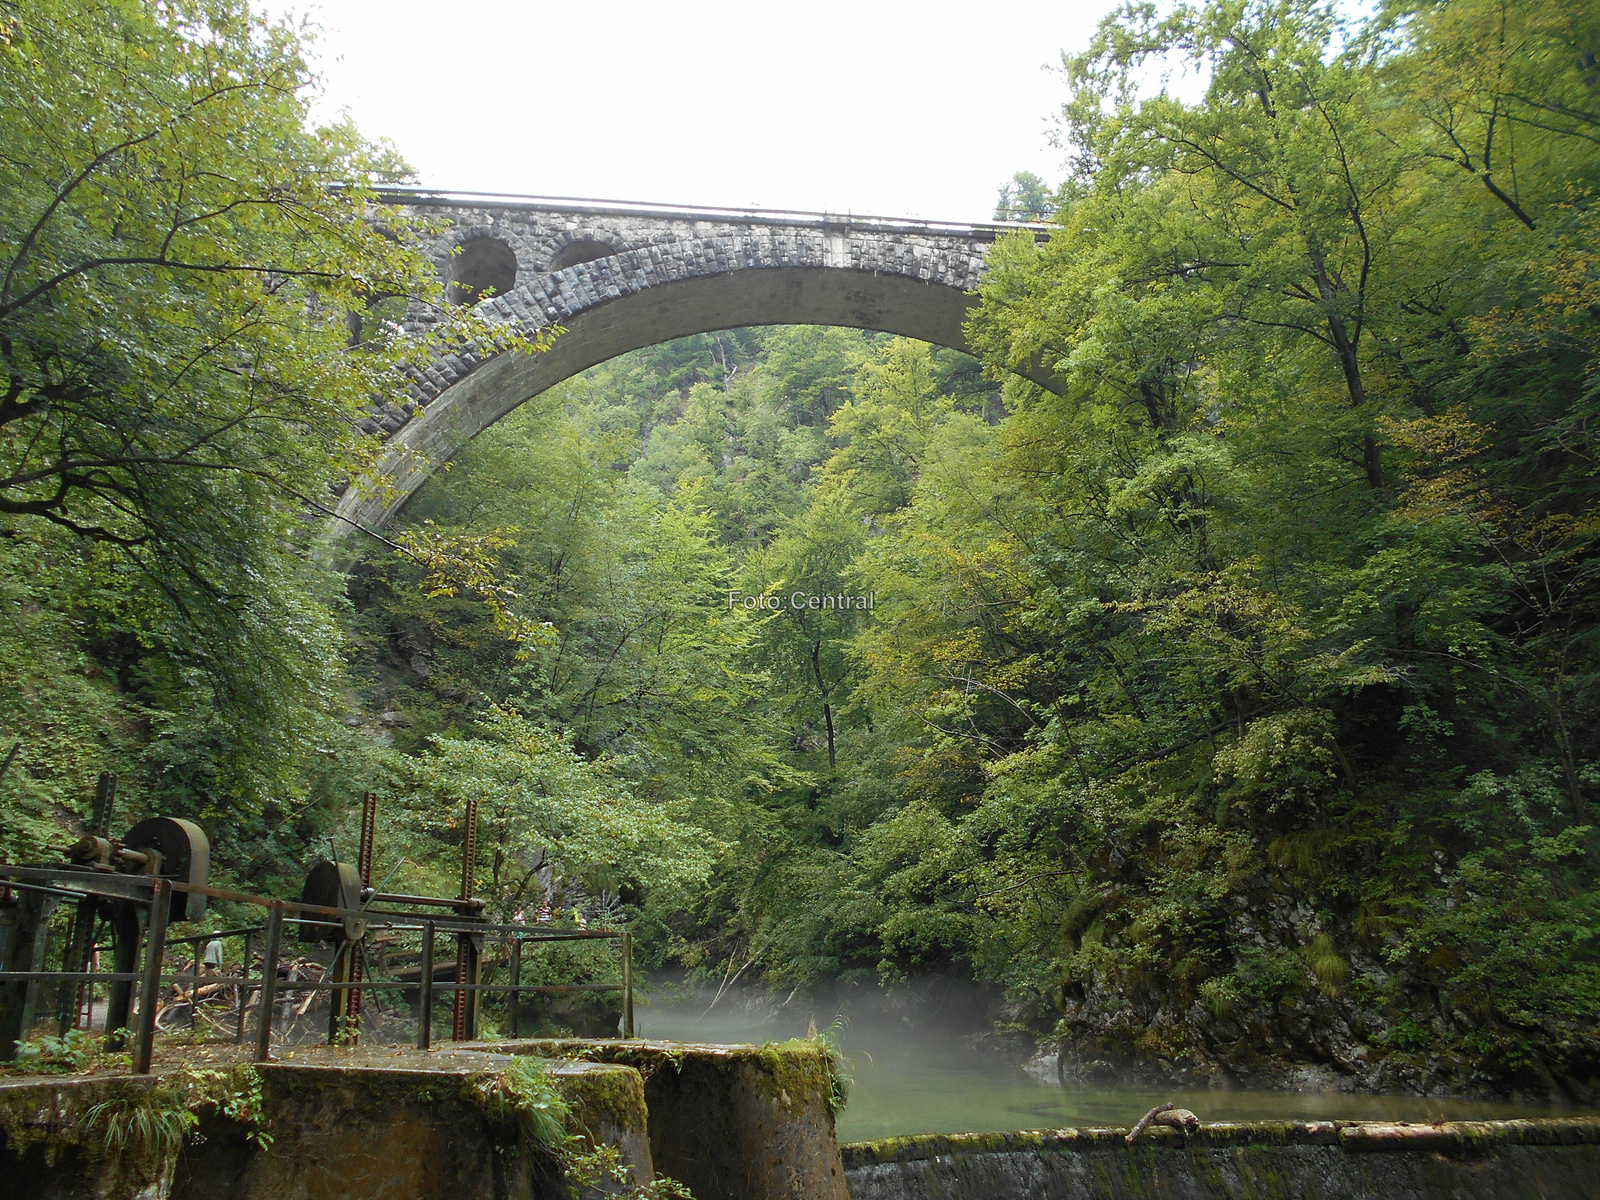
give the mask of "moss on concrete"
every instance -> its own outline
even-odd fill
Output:
[[[761,1045],[729,1045],[610,1039],[538,1038],[485,1044],[485,1048],[501,1054],[531,1054],[631,1066],[647,1079],[662,1069],[679,1070],[688,1059],[717,1071],[734,1071],[743,1066],[755,1066],[765,1077],[761,1090],[784,1105],[820,1098],[829,1103],[838,1087],[827,1046],[817,1039],[798,1039]]]
[[[240,1200],[355,1200],[383,1182],[395,1194],[465,1200],[513,1197],[569,1200],[552,1156],[510,1154],[471,1095],[476,1085],[497,1077],[512,1060],[483,1054],[416,1056],[424,1062],[388,1068],[362,1062],[245,1064],[168,1071],[162,1076],[37,1077],[0,1083],[0,1177],[36,1200],[127,1197],[153,1188],[178,1200],[224,1194]],[[642,1078],[624,1066],[560,1063],[551,1071],[551,1083],[592,1152],[606,1154],[644,1185],[652,1178]],[[141,1117],[175,1117],[177,1123]]]
[[[1025,1195],[1043,1200],[1153,1200],[1179,1194],[1197,1200],[1379,1200],[1461,1200],[1526,1194],[1546,1200],[1590,1200],[1600,1173],[1600,1118],[1410,1125],[1352,1122],[1259,1122],[1206,1126],[1186,1137],[1177,1129],[1153,1130],[1130,1147],[1123,1129],[1084,1129],[884,1139],[842,1147],[853,1200],[899,1200],[935,1195],[947,1200],[992,1200],[997,1196]]]
[[[835,1116],[843,1106],[846,1093],[840,1066],[831,1048],[819,1039],[794,1039],[780,1043],[769,1043],[758,1048],[756,1059],[769,1078],[768,1090],[787,1106],[794,1100],[805,1102],[821,1100]]]
[[[553,1077],[570,1108],[577,1131],[593,1135],[604,1129],[625,1129],[635,1124],[643,1124],[647,1113],[643,1078],[637,1070],[618,1064],[593,1064],[581,1072],[557,1072]]]
[[[1302,1122],[1269,1121],[1207,1124],[1188,1136],[1174,1128],[1150,1127],[1133,1147],[1126,1146],[1126,1128],[1065,1128],[1060,1130],[907,1136],[844,1144],[840,1150],[847,1169],[952,1156],[956,1157],[1025,1151],[1070,1152],[1119,1149],[1130,1155],[1144,1148],[1201,1149],[1296,1146],[1338,1146],[1351,1151],[1483,1151],[1511,1145],[1541,1146],[1600,1145],[1600,1117],[1563,1118],[1421,1124],[1344,1121]]]
[[[135,1194],[152,1187],[161,1188],[170,1177],[173,1160],[190,1126],[180,1093],[148,1076],[80,1076],[25,1079],[0,1083],[0,1174],[15,1194],[40,1197],[58,1194],[108,1198]]]
[[[97,1077],[93,1078],[24,1079],[0,1082],[0,1135],[9,1154],[20,1156],[38,1147],[52,1165],[66,1149],[79,1146],[83,1141],[83,1118],[89,1108],[107,1099],[146,1091],[154,1086],[154,1080],[147,1077]]]
[[[639,1040],[530,1039],[492,1044],[498,1053],[553,1055],[631,1066],[642,1076],[648,1105],[651,1154],[657,1170],[688,1185],[698,1200],[848,1200],[834,1133],[832,1104],[834,1084],[824,1046],[810,1040],[760,1046],[682,1043]]]

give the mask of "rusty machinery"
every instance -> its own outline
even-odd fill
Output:
[[[302,920],[299,925],[299,937],[304,943],[335,943],[333,957],[324,975],[324,982],[333,985],[351,982],[354,964],[361,949],[367,923],[361,913],[363,900],[361,879],[355,867],[347,863],[323,860],[313,865],[305,880],[301,897],[301,903],[344,910],[346,914],[339,922],[324,920]],[[352,1012],[351,1002],[358,991],[335,986],[330,993],[329,1044],[355,1037],[358,1009]]]
[[[476,802],[468,800],[460,896],[454,899],[377,891],[372,886],[377,795],[368,791],[363,797],[360,846],[356,864],[329,859],[319,860],[307,874],[301,896],[301,904],[344,910],[343,920],[301,920],[297,933],[302,942],[334,945],[333,956],[322,982],[330,991],[329,1042],[353,1043],[359,1036],[369,906],[376,902],[386,905],[379,915],[391,921],[396,918],[428,922],[423,909],[440,908],[452,910],[456,922],[482,923],[486,904],[472,895],[476,869]],[[476,1038],[485,933],[457,929],[456,984],[453,1009],[453,1041],[467,1041]],[[432,1020],[432,935],[429,931],[424,955],[422,1020]]]
[[[261,970],[252,980],[249,969],[251,939],[260,926],[228,931],[246,938],[242,976],[216,980],[239,985],[239,1040],[245,1039],[245,993],[259,989],[261,1003],[255,1038],[257,1061],[268,1058],[285,915],[293,912],[302,942],[337,943],[326,975],[310,989],[331,991],[329,1041],[354,1040],[359,1029],[361,989],[393,985],[363,980],[366,930],[373,919],[383,928],[417,930],[423,934],[418,1046],[429,1047],[434,990],[441,986],[454,992],[454,1040],[476,1038],[481,991],[509,993],[515,1030],[518,998],[523,992],[616,991],[623,993],[623,1036],[633,1036],[631,938],[626,931],[541,931],[486,922],[485,903],[474,896],[477,852],[477,805],[468,803],[464,831],[460,895],[447,898],[384,892],[371,887],[377,795],[363,796],[360,851],[355,865],[332,859],[318,861],[308,872],[299,903],[209,888],[209,842],[193,822],[160,816],[141,821],[119,839],[109,835],[117,779],[109,773],[100,777],[89,831],[64,852],[68,862],[45,866],[0,865],[0,952],[0,1058],[14,1057],[16,1042],[33,1028],[39,982],[62,984],[61,1029],[70,1027],[82,1010],[84,988],[92,981],[110,985],[105,1030],[120,1035],[129,1025],[134,982],[140,986],[140,1019],[134,1046],[134,1070],[149,1071],[168,920],[195,922],[204,916],[208,895],[267,909]],[[521,985],[521,942],[576,938],[616,938],[621,944],[623,984]],[[63,900],[78,905],[60,971],[44,971],[49,921]],[[480,980],[484,942],[492,934],[511,942],[510,982],[489,987]],[[457,958],[454,985],[435,981],[433,968],[435,933],[456,936]],[[113,971],[88,972],[98,921],[107,920],[113,932]],[[198,943],[215,934],[176,939],[196,943],[196,980],[200,979]],[[446,909],[448,913],[430,917],[427,909]],[[135,972],[144,945],[144,966]]]
[[[456,990],[454,994],[453,1019],[453,1038],[457,1041],[475,1040],[478,1021],[479,993],[459,985],[475,988],[481,984],[481,965],[485,936],[475,933],[458,933],[457,938]],[[463,915],[470,915],[473,911],[477,858],[478,811],[476,794],[468,794],[464,822],[463,861],[460,894]],[[478,904],[475,911],[481,916],[482,905]]]
[[[128,1027],[133,993],[133,976],[144,941],[150,942],[147,960],[158,959],[164,950],[167,921],[195,921],[205,915],[206,895],[148,886],[157,879],[202,887],[208,882],[210,851],[207,835],[192,821],[156,816],[139,822],[119,839],[109,835],[116,790],[116,775],[100,775],[89,831],[65,851],[66,863],[19,868],[23,874],[55,876],[51,881],[13,878],[5,882],[16,898],[0,904],[0,970],[44,974],[50,920],[63,900],[78,904],[62,963],[65,973],[83,976],[89,965],[97,922],[105,918],[112,930],[114,963],[105,1026],[107,1034],[116,1034]],[[39,980],[15,979],[0,983],[0,1058],[14,1057],[16,1044],[35,1024]],[[77,978],[64,987],[59,1017],[61,1033],[70,1027],[81,1010],[85,980]],[[145,887],[134,886],[131,877],[144,877]]]
[[[357,866],[357,872],[363,892],[371,891],[373,868],[377,802],[376,792],[368,791],[364,793]],[[349,990],[346,1011],[351,1037],[359,1036],[362,1001],[362,991],[359,987]],[[350,965],[350,980],[358,984],[363,980],[365,972],[365,947],[363,942],[360,954],[356,955]]]

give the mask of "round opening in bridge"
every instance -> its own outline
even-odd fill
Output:
[[[447,295],[450,302],[459,305],[475,304],[490,295],[503,297],[514,287],[517,275],[517,262],[515,254],[507,244],[493,237],[481,237],[466,241],[446,265]]]
[[[609,257],[614,253],[612,247],[598,240],[586,239],[573,242],[562,248],[552,259],[549,268],[552,272],[566,269],[587,262]]]

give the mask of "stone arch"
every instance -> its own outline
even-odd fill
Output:
[[[459,248],[446,263],[445,276],[447,297],[451,303],[461,305],[476,304],[487,295],[504,296],[515,286],[518,272],[517,254],[507,243],[496,237],[484,235],[470,238],[460,243]]]
[[[425,410],[394,434],[383,466],[388,486],[381,492],[348,490],[337,507],[346,524],[378,528],[397,512],[428,477],[473,438],[526,401],[593,366],[630,351],[695,334],[755,325],[796,324],[835,325],[888,332],[970,352],[963,327],[975,297],[965,288],[908,273],[792,263],[764,266],[749,245],[734,248],[724,269],[705,269],[709,250],[704,246],[648,257],[637,251],[585,263],[520,289],[514,298],[495,300],[497,313],[532,325],[536,315],[566,328],[548,352],[539,355],[507,354],[480,361],[458,360],[433,374]],[[1043,370],[1023,369],[1019,373],[1049,388],[1057,385]],[[641,270],[654,260],[660,271]]]
[[[567,269],[585,263],[612,256],[616,251],[610,244],[596,238],[586,237],[572,240],[562,247],[552,256],[548,269],[552,272]]]

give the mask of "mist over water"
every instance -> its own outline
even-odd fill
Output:
[[[942,979],[885,991],[871,984],[847,987],[822,996],[784,996],[735,986],[713,1004],[716,989],[691,989],[671,980],[657,979],[647,988],[636,1015],[640,1037],[686,1041],[757,1044],[803,1036],[840,1018],[839,1036],[853,1081],[848,1105],[838,1121],[838,1136],[845,1142],[924,1133],[982,1132],[1130,1124],[1155,1105],[1168,1100],[1196,1112],[1203,1121],[1349,1119],[1423,1121],[1572,1115],[1572,1109],[1536,1105],[1396,1095],[1165,1088],[1136,1085],[1060,1085],[1049,1071],[1040,1076],[1024,1069],[1026,1038],[1008,1045],[992,1036],[989,995]]]

